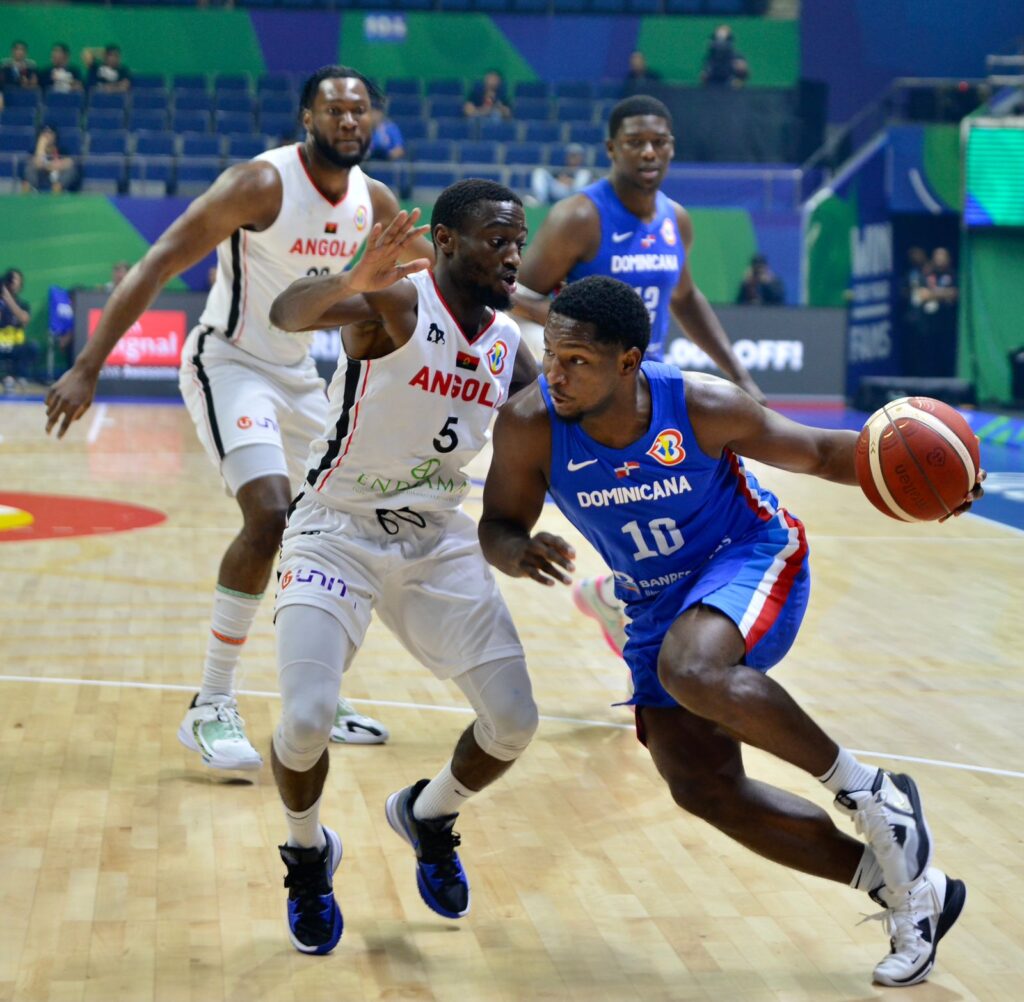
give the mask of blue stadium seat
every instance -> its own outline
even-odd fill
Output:
[[[405,144],[411,141],[422,140],[428,138],[428,124],[423,118],[404,118],[402,119],[392,119],[401,131]]]
[[[40,91],[36,88],[9,88],[4,91],[4,102],[6,108],[21,107],[37,107],[40,102]]]
[[[554,0],[553,7],[554,14],[559,14],[580,13],[585,11],[587,6],[588,0]]]
[[[0,153],[0,194],[11,194],[18,190],[21,184],[22,160],[18,155]]]
[[[472,166],[460,169],[460,178],[469,178],[469,177],[489,180],[499,183],[503,183],[507,173],[499,167],[480,167]]]
[[[133,98],[137,96],[141,92],[166,89],[166,81],[163,75],[155,74],[134,74],[132,80],[132,89]]]
[[[524,137],[525,141],[540,143],[549,143],[561,141],[562,136],[562,124],[552,122],[529,122],[525,124]]]
[[[624,13],[626,9],[625,0],[591,0],[591,9],[594,13],[601,14],[617,14]]]
[[[495,142],[511,142],[517,140],[519,128],[518,123],[511,121],[480,121],[478,128],[478,132],[480,140],[489,140]]]
[[[194,196],[202,193],[215,181],[223,169],[219,161],[207,158],[190,161],[180,160],[177,167],[176,186],[178,195]]]
[[[140,132],[135,134],[135,154],[140,156],[155,157],[174,157],[176,153],[176,134],[167,130],[160,132]]]
[[[81,112],[78,108],[70,107],[54,107],[46,106],[40,113],[40,122],[51,125],[58,130],[62,129],[79,128],[81,121]]]
[[[97,156],[123,156],[127,153],[128,133],[124,130],[102,130],[87,132],[88,150],[90,157]]]
[[[129,127],[133,130],[162,130],[167,127],[168,117],[166,110],[142,110],[134,109],[129,116]]]
[[[524,98],[514,101],[514,113],[517,118],[524,121],[545,121],[551,119],[551,103],[548,99],[530,98]]]
[[[668,14],[693,14],[702,12],[703,0],[665,0],[665,12]]]
[[[172,129],[177,132],[198,132],[209,131],[210,125],[210,116],[206,112],[191,110],[175,111],[172,116]]]
[[[268,112],[272,114],[290,114],[294,115],[297,111],[297,102],[291,92],[265,92],[260,95],[258,102],[260,113]]]
[[[419,79],[413,78],[388,78],[384,89],[389,99],[399,95],[408,96],[419,96],[421,93],[421,83]]]
[[[626,9],[628,13],[635,14],[659,14],[662,10],[662,4],[661,0],[626,0]]]
[[[593,85],[588,81],[560,81],[555,84],[555,97],[580,100],[590,100],[594,97],[593,90]]]
[[[454,183],[458,178],[458,173],[454,168],[431,165],[430,166],[414,165],[413,182],[415,187],[419,189],[443,189]]]
[[[266,92],[287,93],[292,91],[294,85],[291,76],[286,73],[271,73],[260,76],[258,82],[258,91],[261,93]]]
[[[525,142],[507,143],[504,148],[504,161],[506,165],[538,165],[543,163],[543,145],[538,142]]]
[[[9,126],[5,123],[0,129],[0,153],[33,153],[35,148],[36,132],[34,128],[17,126]]]
[[[215,114],[215,130],[222,134],[252,132],[255,127],[255,120],[252,112],[235,112],[218,110]]]
[[[440,163],[453,162],[456,158],[455,142],[440,140],[431,141],[426,140],[409,144],[409,154],[411,159],[415,161]]]
[[[439,6],[442,11],[447,11],[458,12],[470,10],[472,0],[439,0]]]
[[[569,128],[568,141],[589,146],[601,144],[604,140],[606,131],[602,125],[583,123],[572,123]]]
[[[259,130],[263,133],[271,136],[284,138],[289,141],[300,133],[300,126],[295,114],[290,113],[284,114],[277,114],[265,113],[260,116]],[[247,131],[245,128],[236,130],[221,130],[241,132]],[[248,131],[253,131],[250,127]]]
[[[362,165],[364,171],[371,177],[381,182],[391,189],[396,190],[399,184],[402,169],[407,169],[407,165],[401,165],[391,162],[376,160],[369,160]]]
[[[548,13],[548,0],[512,0],[512,11],[519,13]]]
[[[169,101],[167,91],[159,88],[149,91],[138,92],[132,95],[132,111],[149,110],[159,110],[166,111]]]
[[[462,163],[485,164],[496,164],[500,162],[499,154],[501,151],[500,144],[487,141],[468,141],[461,144],[459,152],[459,157]]]
[[[423,115],[423,102],[418,96],[406,95],[397,95],[390,99],[388,106],[390,115],[394,117],[419,117]]]
[[[612,165],[606,148],[603,145],[596,148],[594,152],[594,158],[593,163],[594,167],[601,169],[608,169]]]
[[[95,110],[117,110],[123,112],[127,104],[127,95],[123,92],[106,92],[94,90],[90,92],[89,103],[90,111]]]
[[[4,126],[21,127],[30,127],[34,128],[38,112],[36,106],[13,107],[7,106],[0,115],[0,121]]]
[[[507,171],[507,186],[518,193],[528,193],[530,189],[530,176],[533,169],[514,168]]]
[[[123,157],[107,156],[96,158],[90,156],[85,159],[82,167],[81,190],[86,191],[92,191],[110,194],[116,194],[123,189],[125,181],[125,161]]]
[[[206,76],[203,74],[174,74],[172,78],[172,86],[174,90],[184,89],[187,90],[207,90],[208,85]]]
[[[88,129],[103,129],[110,130],[123,128],[125,121],[125,112],[113,109],[101,109],[97,110],[89,110],[87,116]]]
[[[175,162],[172,157],[152,156],[136,156],[130,161],[128,177],[128,190],[130,194],[138,196],[161,196],[171,193],[175,179]]]
[[[181,136],[182,158],[217,159],[221,158],[221,140],[220,136],[201,133],[188,133]]]
[[[227,151],[228,157],[235,160],[242,159],[250,159],[265,151],[268,147],[265,136],[257,134],[236,134],[227,136]]]
[[[429,99],[430,118],[455,118],[463,114],[464,98],[455,96],[436,96]]]
[[[82,133],[79,128],[75,128],[62,131],[58,133],[57,142],[58,149],[62,155],[76,157],[81,155],[82,151]]]
[[[550,86],[546,81],[540,80],[535,81],[521,81],[516,84],[513,92],[515,101],[521,98],[541,98],[545,99],[550,97]]]
[[[547,146],[547,160],[550,166],[562,166],[566,163],[567,153],[565,144],[555,144]],[[588,152],[585,157],[585,162],[590,162],[591,156]]]
[[[60,107],[65,108],[69,107],[81,110],[84,104],[84,95],[82,91],[62,92],[56,92],[51,90],[45,94],[45,102],[47,107],[52,108]]]
[[[395,5],[396,9],[408,11],[430,11],[434,9],[434,4],[433,0],[395,0]]]
[[[476,122],[465,118],[440,118],[435,120],[435,135],[437,139],[462,141],[474,138],[476,134]]]
[[[745,0],[706,0],[706,13],[715,16],[733,16],[743,14],[745,10]]]
[[[563,122],[593,122],[594,104],[590,101],[583,101],[571,99],[558,100],[556,118]]]
[[[176,112],[185,111],[201,111],[207,113],[212,111],[214,102],[212,96],[203,91],[191,90],[174,90],[174,107]]]
[[[623,81],[602,81],[595,84],[594,91],[594,96],[599,100],[609,100],[617,101],[623,96],[624,85]]]
[[[475,0],[475,10],[493,13],[500,13],[508,11],[512,9],[512,0]]]
[[[243,92],[247,93],[250,89],[250,80],[247,74],[221,73],[215,75],[214,80],[214,87],[215,91],[226,91]]]
[[[224,111],[229,112],[252,114],[253,104],[252,98],[247,92],[239,91],[220,91],[215,94],[215,105],[218,112]]]

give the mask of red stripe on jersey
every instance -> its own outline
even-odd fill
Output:
[[[744,471],[736,454],[726,448],[725,453],[728,459],[731,470],[736,480],[737,492],[755,514],[763,521],[769,521],[775,516],[775,512],[765,506],[757,495],[751,490]]]
[[[316,488],[317,492],[321,491],[326,485],[332,474],[341,464],[349,450],[358,426],[359,410],[362,398],[365,394],[369,376],[372,365],[371,360],[366,360],[363,379],[353,413],[352,425],[344,448],[337,459]]]
[[[758,616],[745,638],[746,650],[751,650],[773,626],[790,594],[794,580],[799,571],[808,552],[808,547],[803,524],[787,512],[780,509],[779,513],[785,520],[791,531],[795,530],[797,534],[797,546],[786,559],[783,568],[771,586],[767,597]]]

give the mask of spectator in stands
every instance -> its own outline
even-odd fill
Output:
[[[635,50],[630,54],[629,63],[629,68],[624,81],[624,96],[631,96],[635,94],[644,92],[648,83],[661,81],[662,77],[659,72],[651,69],[648,65],[645,55],[639,50]]]
[[[88,69],[86,84],[89,90],[95,89],[104,92],[127,92],[131,86],[131,73],[122,63],[122,56],[120,46],[113,44],[109,44],[102,49],[90,48],[83,50],[83,60]],[[101,55],[101,61],[96,60]]]
[[[78,69],[70,65],[70,51],[68,45],[64,43],[56,43],[51,47],[50,64],[40,75],[40,86],[48,92],[61,93],[66,93],[83,90],[81,75]]]
[[[474,85],[464,105],[464,113],[467,117],[474,118],[500,120],[512,117],[504,81],[500,72],[492,69],[487,72],[482,79]]]
[[[592,179],[592,172],[585,165],[585,149],[581,144],[571,143],[566,148],[566,161],[564,165],[552,168],[538,167],[533,170],[531,177],[531,204],[552,204],[568,196],[576,193],[588,185]]]
[[[33,376],[38,347],[27,339],[25,328],[29,322],[31,313],[29,305],[18,298],[24,284],[24,275],[19,269],[9,268],[0,281],[0,361],[5,367],[3,383],[5,390],[13,389],[16,380],[23,383]]]
[[[110,280],[103,285],[104,291],[111,292],[120,284],[128,273],[131,267],[130,262],[123,260],[119,260],[112,265],[111,276]]]
[[[937,247],[932,253],[929,270],[919,294],[923,316],[923,331],[925,352],[929,362],[929,370],[918,374],[936,377],[951,377],[955,375],[956,361],[956,340],[958,292],[957,279],[950,253],[945,247]]]
[[[77,176],[77,168],[74,158],[60,154],[57,132],[51,125],[45,124],[39,130],[33,155],[26,165],[23,186],[24,191],[45,189],[47,185],[52,193],[59,194],[71,186]]]
[[[718,26],[713,33],[705,54],[701,77],[703,84],[711,86],[729,86],[738,87],[743,85],[749,77],[749,67],[744,57],[735,50],[733,31],[729,26],[724,24]]]
[[[38,80],[35,62],[28,57],[28,46],[24,41],[16,40],[12,43],[10,57],[0,62],[0,87],[22,87],[33,88],[38,86]]]
[[[755,254],[751,259],[750,265],[743,276],[735,302],[741,305],[782,305],[785,300],[784,286],[781,280],[772,270],[763,254]]]
[[[373,127],[369,157],[373,159],[393,161],[406,159],[406,154],[403,136],[397,124],[387,117],[385,108],[381,106],[374,106],[371,111],[371,116]]]

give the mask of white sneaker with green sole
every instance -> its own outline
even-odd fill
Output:
[[[199,753],[204,763],[211,768],[227,770],[258,770],[262,764],[262,757],[249,741],[244,731],[244,720],[240,716],[235,698],[227,698],[215,703],[197,705],[198,695],[193,701],[177,731],[179,740],[185,747]]]
[[[331,730],[330,739],[335,742],[354,744],[384,744],[390,735],[387,727],[375,719],[361,714],[346,700],[339,697],[334,723]]]

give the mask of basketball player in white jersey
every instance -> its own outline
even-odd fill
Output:
[[[331,65],[316,72],[305,82],[300,105],[306,141],[275,149],[229,169],[171,225],[113,292],[91,341],[47,396],[47,431],[58,425],[58,438],[89,408],[103,363],[119,339],[169,281],[217,248],[217,277],[197,328],[188,337],[182,355],[180,387],[203,445],[241,508],[244,525],[225,553],[220,566],[201,687],[178,731],[180,740],[214,769],[258,769],[263,761],[246,736],[234,695],[234,673],[279,548],[288,505],[301,476],[308,444],[322,429],[328,403],[309,350],[312,338],[283,333],[268,318],[273,297],[300,276],[341,272],[353,259],[377,220],[387,224],[400,211],[394,195],[382,184],[367,177],[358,166],[367,154],[371,135],[371,104],[381,96],[376,87],[356,70]],[[374,744],[388,738],[383,726],[339,701],[333,724],[334,739]],[[433,256],[429,243],[421,236],[409,243],[412,256]]]
[[[513,192],[491,181],[470,178],[445,189],[435,204],[430,224],[438,262],[430,273],[425,260],[396,267],[400,255],[415,237],[417,213],[375,231],[359,264],[343,275],[301,280],[277,298],[270,317],[285,329],[307,330],[380,316],[383,324],[367,333],[350,326],[343,331],[345,357],[330,387],[330,412],[322,437],[312,445],[306,483],[291,512],[283,539],[276,609],[282,714],[272,742],[272,764],[287,818],[288,840],[279,850],[287,867],[288,915],[292,943],[303,953],[328,953],[340,939],[343,919],[333,894],[333,874],[342,855],[339,837],[319,822],[320,800],[328,768],[327,741],[343,672],[361,644],[373,612],[436,677],[455,681],[478,714],[439,773],[391,795],[386,804],[387,823],[416,850],[418,888],[426,905],[445,918],[459,918],[469,910],[469,885],[456,851],[460,838],[452,829],[464,801],[499,777],[526,748],[539,720],[519,638],[477,542],[475,523],[460,507],[471,486],[464,467],[488,441],[491,417],[513,391],[537,377],[536,363],[521,344],[517,324],[500,311],[509,307],[526,232],[522,202]]]

